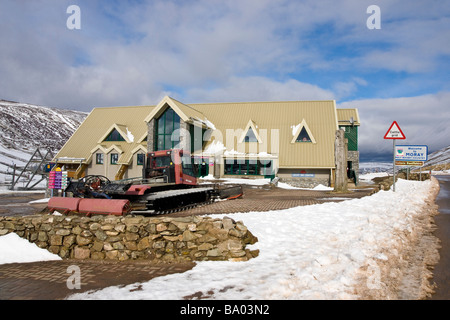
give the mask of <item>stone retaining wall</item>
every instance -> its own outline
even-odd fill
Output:
[[[67,216],[47,215],[36,215],[23,217],[0,217],[0,236],[12,232],[63,258],[86,259],[109,259],[116,260],[143,259],[170,262],[212,260],[222,260],[245,261],[258,255],[258,250],[251,251],[245,248],[247,244],[254,244],[257,240],[241,221],[237,222],[230,218],[216,219],[195,216],[178,218],[131,216],[126,217],[114,216],[101,216],[83,217],[71,215]]]

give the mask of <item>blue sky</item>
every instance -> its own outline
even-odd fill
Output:
[[[450,95],[450,1],[342,0],[338,1],[228,0],[173,1],[169,0],[142,1],[58,0],[23,1],[1,0],[0,5],[0,37],[2,44],[0,55],[0,99],[4,99],[88,111],[94,107],[157,104],[165,94],[186,103],[244,101],[334,99],[339,107],[358,107],[362,123],[360,130],[360,147],[362,155],[390,154],[392,143],[381,138],[395,119],[407,136],[406,144],[428,144],[432,151],[449,145]],[[375,3],[380,9],[381,29],[368,30],[366,23],[368,17],[367,8]],[[70,5],[79,5],[81,30],[69,30],[65,24],[70,16],[66,11]]]

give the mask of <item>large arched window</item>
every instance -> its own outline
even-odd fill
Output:
[[[180,117],[171,108],[167,108],[167,109],[156,121],[156,132],[155,147],[155,151],[173,149],[179,142],[179,136],[172,139],[172,132],[180,128]]]

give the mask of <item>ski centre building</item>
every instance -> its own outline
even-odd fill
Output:
[[[335,132],[340,129],[345,130],[345,137],[348,141],[347,148],[348,172],[358,172],[359,166],[358,137],[359,118],[358,109],[337,109],[335,100],[313,101],[285,101],[185,104],[167,96],[154,106],[138,106],[94,108],[54,158],[54,162],[68,172],[70,178],[78,179],[87,175],[102,175],[112,180],[129,179],[142,176],[142,170],[145,165],[146,154],[154,151],[178,148],[189,151],[198,165],[198,177],[233,178],[272,178],[277,177],[282,181],[301,187],[313,187],[319,185],[332,186],[334,181],[335,161]]]

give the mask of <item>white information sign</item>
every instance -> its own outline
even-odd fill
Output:
[[[425,145],[397,145],[399,146],[395,146],[395,160],[398,161],[427,161],[428,149],[429,148]]]

